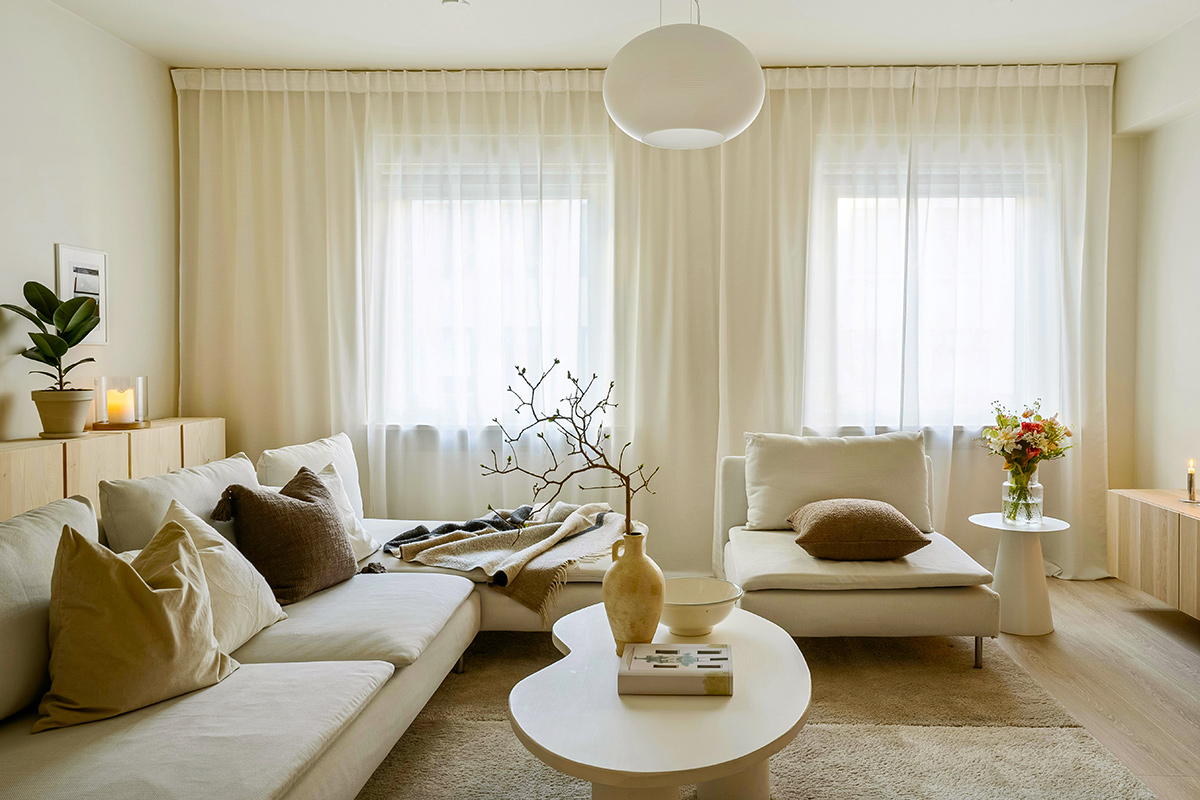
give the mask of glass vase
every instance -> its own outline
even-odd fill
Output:
[[[1002,504],[1004,520],[1009,524],[1037,526],[1041,524],[1043,519],[1043,487],[1038,481],[1036,468],[1027,472],[1012,470],[1008,471],[1008,479],[1003,483]]]

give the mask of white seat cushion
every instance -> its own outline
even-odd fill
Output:
[[[971,586],[991,583],[992,575],[946,537],[935,532],[928,534],[931,544],[901,559],[890,561],[837,561],[814,558],[795,543],[796,534],[792,531],[752,531],[739,526],[730,530],[730,540],[725,549],[726,576],[747,591],[780,589],[791,590],[845,590],[925,588]]]
[[[480,569],[465,572],[407,562],[381,551],[364,560],[368,562],[379,562],[391,573],[441,574],[466,577],[476,583],[488,583],[488,576]],[[386,544],[391,539],[420,525],[432,529],[448,521],[373,519],[369,518],[363,521],[367,532],[382,544]],[[569,567],[566,577],[567,582],[602,582],[605,574],[612,563],[611,554],[597,560],[578,563]]]
[[[246,665],[219,684],[115,717],[59,730],[30,734],[34,713],[13,716],[0,727],[0,793],[8,800],[79,800],[83,798],[135,800],[259,800],[282,797],[320,754],[342,733],[394,673],[392,665],[376,661]]]
[[[234,658],[243,663],[344,660],[382,660],[401,668],[413,663],[472,592],[475,584],[459,576],[428,575],[368,574],[359,575],[288,606],[287,618],[262,631],[235,652]]]

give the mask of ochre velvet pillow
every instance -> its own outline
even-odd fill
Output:
[[[357,562],[340,512],[328,488],[312,470],[304,467],[278,492],[238,485],[228,487],[213,514],[214,520],[232,519],[239,549],[266,580],[280,604],[285,605],[296,602],[313,593],[349,579],[357,572]]]
[[[49,611],[50,673],[51,685],[40,704],[33,733],[108,718],[217,683],[238,668],[238,663],[220,651],[213,632],[210,599],[198,550],[181,525],[169,521],[130,563],[70,528],[65,526],[54,563]]]
[[[833,499],[809,503],[796,510],[787,520],[799,535],[795,541],[813,557],[834,560],[891,560],[903,557],[929,544],[930,540],[898,510],[887,502],[859,499]]]

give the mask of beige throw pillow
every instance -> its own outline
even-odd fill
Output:
[[[890,560],[903,557],[931,543],[925,535],[892,505],[881,501],[858,499],[833,499],[809,503],[796,510],[787,520],[799,535],[795,541],[813,557],[834,560]]]
[[[161,525],[175,522],[184,528],[198,551],[211,601],[214,634],[222,653],[232,653],[261,630],[286,617],[265,579],[236,547],[205,522],[173,500]]]
[[[182,526],[168,522],[130,564],[65,525],[59,545],[52,579],[49,624],[51,685],[40,705],[33,733],[108,718],[217,683],[238,668],[237,662],[220,652],[213,634],[210,600],[198,551]]]

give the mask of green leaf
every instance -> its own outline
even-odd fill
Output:
[[[89,357],[76,362],[68,366],[63,369],[63,373],[64,375],[70,372],[74,368],[83,364],[91,362],[96,362],[94,358]]]
[[[64,334],[64,339],[69,347],[73,347],[81,343],[93,329],[97,327],[102,319],[98,316],[92,316],[79,325]]]
[[[28,333],[37,350],[48,359],[53,359],[47,362],[57,366],[61,363],[61,358],[67,353],[69,346],[66,341],[57,335],[46,333]]]
[[[19,354],[26,358],[50,366],[57,366],[56,361],[49,360],[40,352],[35,348],[28,348]]]
[[[24,317],[34,323],[42,332],[46,332],[46,328],[40,319],[36,315],[21,307],[9,304],[0,304],[0,307],[14,312]]]
[[[35,374],[47,376],[57,382],[59,378],[57,375],[46,371],[38,370],[31,370],[28,374]]]
[[[54,324],[60,336],[66,336],[76,327],[85,321],[97,315],[96,308],[96,301],[89,297],[76,297],[62,303],[54,313]]]
[[[49,324],[53,324],[54,313],[61,304],[55,293],[45,286],[35,281],[31,281],[24,284],[23,291],[24,297],[37,314],[41,320]]]

